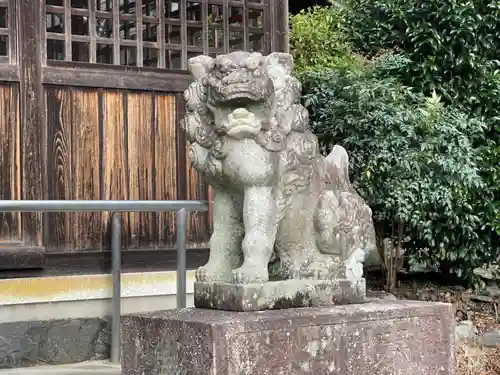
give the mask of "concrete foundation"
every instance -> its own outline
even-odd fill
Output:
[[[331,375],[454,375],[454,320],[451,306],[446,304],[399,301],[377,301],[357,305],[248,312],[233,312],[192,308],[143,314],[135,314],[122,317],[122,375]]]
[[[110,347],[108,319],[100,318],[87,318],[85,319],[73,319],[42,321],[16,322],[0,324],[0,369],[31,366],[42,364],[65,364],[86,361],[93,359],[98,360],[109,358]]]

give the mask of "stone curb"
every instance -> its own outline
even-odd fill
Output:
[[[47,366],[43,365],[39,366],[23,368],[7,369],[0,370],[0,375],[92,375],[117,375],[121,374],[121,366],[112,364],[108,361],[94,361],[92,362],[84,362],[76,364],[68,365]]]

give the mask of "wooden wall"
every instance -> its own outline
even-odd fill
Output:
[[[82,200],[158,200],[207,199],[207,188],[189,166],[184,137],[178,126],[183,107],[181,95],[155,92],[77,88],[62,86],[45,86],[46,118],[46,130],[42,154],[46,167],[46,191],[41,199]],[[43,244],[48,252],[71,252],[109,249],[109,213],[50,213],[44,215],[42,232]],[[2,190],[1,199],[18,199],[24,195],[20,180],[20,141],[18,113],[17,86],[1,84],[0,89],[0,124],[2,151],[2,166],[0,174]],[[148,249],[173,247],[175,243],[175,215],[171,213],[123,213],[124,234],[121,242],[129,249]],[[208,213],[192,214],[189,225],[189,241],[191,247],[205,247],[208,237]],[[19,239],[21,231],[18,213],[1,215],[0,239]],[[30,238],[37,234],[25,233]]]

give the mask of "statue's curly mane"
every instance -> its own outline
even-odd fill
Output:
[[[282,190],[285,200],[293,193],[307,188],[310,184],[314,171],[323,172],[323,159],[320,154],[317,138],[311,133],[309,125],[309,115],[307,109],[300,104],[302,86],[298,79],[292,75],[293,64],[292,55],[275,53],[268,56],[268,71],[275,87],[275,117],[280,131],[286,134],[286,146],[280,158],[280,166],[283,185]]]

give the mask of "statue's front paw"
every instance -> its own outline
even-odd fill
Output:
[[[226,267],[220,264],[208,264],[201,267],[196,270],[195,275],[196,281],[201,282],[213,282],[217,281],[230,282],[232,277],[231,271],[232,271],[230,267]]]
[[[243,265],[243,266],[232,271],[232,282],[236,284],[240,284],[261,283],[269,281],[268,267],[260,267]]]
[[[345,278],[355,283],[359,281],[363,276],[363,262],[365,258],[365,253],[363,249],[359,248],[352,252],[350,256],[344,262]]]

